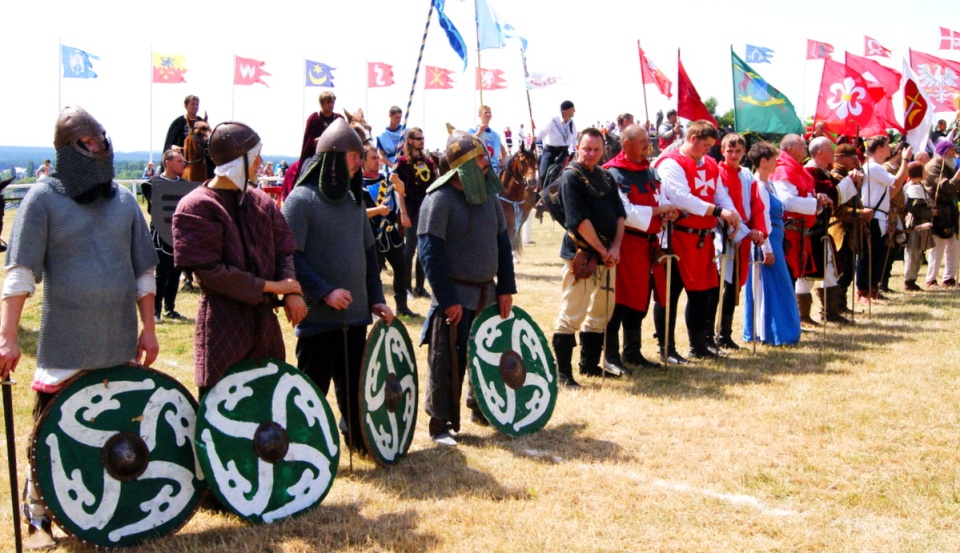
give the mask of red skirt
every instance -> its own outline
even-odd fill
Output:
[[[629,234],[625,234],[623,238],[620,261],[617,266],[616,277],[616,303],[626,306],[638,311],[644,312],[648,310],[650,295],[650,284],[653,268],[652,258],[652,246],[649,239]],[[660,264],[660,271],[664,270],[662,264]]]
[[[719,286],[719,278],[718,269],[714,259],[715,255],[712,236],[708,235],[703,239],[701,247],[696,247],[701,241],[699,235],[676,231],[672,232],[673,248],[679,259],[678,266],[685,289],[689,291],[705,291]]]

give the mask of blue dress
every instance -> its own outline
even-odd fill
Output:
[[[774,191],[767,187],[769,198],[769,214],[772,227],[768,239],[772,247],[775,260],[773,265],[760,265],[760,289],[758,295],[760,320],[762,324],[758,334],[761,343],[780,346],[799,343],[801,333],[799,312],[794,292],[794,288],[784,256],[783,246],[784,240],[783,215],[783,205]],[[744,340],[750,342],[754,337],[754,268],[751,264],[745,291],[746,299],[746,308],[744,312]]]

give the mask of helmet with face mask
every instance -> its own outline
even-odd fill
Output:
[[[71,198],[76,198],[97,186],[112,182],[114,175],[113,157],[114,153],[110,139],[102,125],[80,106],[63,108],[59,116],[55,131],[54,143],[57,160],[57,170],[54,187]]]

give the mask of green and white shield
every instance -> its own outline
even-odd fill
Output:
[[[408,451],[412,441],[417,418],[418,390],[417,368],[413,345],[405,327],[399,318],[395,318],[389,326],[383,319],[378,320],[369,333],[363,359],[361,381],[361,408],[362,434],[368,450],[380,465],[393,465]]]
[[[55,521],[64,531],[90,543],[105,547],[127,547],[174,532],[191,518],[202,496],[205,486],[198,465],[193,443],[197,404],[187,389],[175,380],[155,370],[134,366],[117,366],[111,368],[83,371],[67,382],[47,406],[38,420],[30,453],[34,480]]]
[[[320,503],[329,491],[337,471],[340,451],[339,436],[331,409],[316,384],[295,367],[275,359],[252,359],[233,365],[201,400],[197,418],[196,447],[201,466],[210,487],[221,503],[246,520],[257,523],[270,522],[301,513]]]
[[[488,421],[500,432],[515,437],[533,433],[543,428],[552,416],[557,396],[557,380],[554,359],[545,336],[531,316],[514,305],[507,319],[501,319],[497,305],[492,305],[481,311],[473,320],[468,345],[468,366],[478,405]]]

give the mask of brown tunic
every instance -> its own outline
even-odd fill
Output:
[[[181,199],[173,218],[174,258],[177,268],[194,270],[202,289],[195,330],[195,380],[198,387],[212,387],[231,365],[247,359],[262,357],[285,359],[285,350],[279,322],[272,309],[273,296],[262,293],[265,281],[296,278],[291,254],[295,248],[295,241],[283,216],[272,199],[257,189],[248,190],[243,205],[237,206],[238,191],[223,190],[200,187]]]

